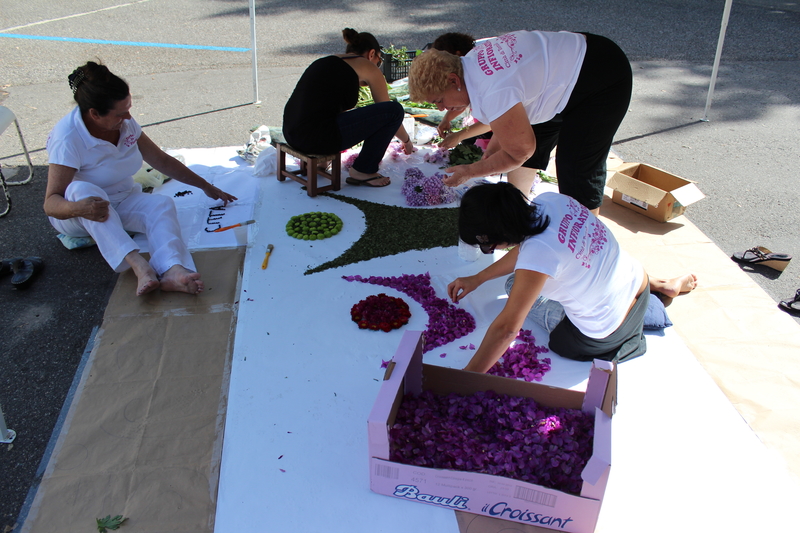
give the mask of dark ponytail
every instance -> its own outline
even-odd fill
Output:
[[[381,48],[376,38],[371,33],[363,32],[360,33],[351,28],[345,28],[342,32],[344,41],[348,44],[344,53],[361,55],[372,50],[376,50],[376,54],[381,52]]]
[[[88,113],[89,109],[95,109],[101,116],[105,116],[116,104],[116,102],[123,100],[130,94],[129,86],[124,80],[110,72],[107,66],[90,61],[79,67],[68,76],[69,83],[74,95],[74,99],[78,105],[82,114]]]

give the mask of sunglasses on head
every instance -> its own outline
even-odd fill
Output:
[[[478,241],[481,252],[485,254],[490,254],[494,252],[497,245],[496,244],[492,244],[488,242],[488,238],[485,236],[476,236],[476,240]]]

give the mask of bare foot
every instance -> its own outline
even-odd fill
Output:
[[[204,283],[201,281],[199,273],[191,271],[180,265],[174,265],[166,272],[162,276],[160,280],[160,287],[162,291],[181,292],[185,292],[191,294],[198,294],[204,290]]]
[[[137,297],[153,291],[159,287],[160,283],[157,274],[146,260],[136,251],[132,251],[126,255],[125,259],[137,277]]]
[[[160,283],[154,271],[152,271],[153,277],[138,278],[137,295],[140,296],[152,292],[160,286]]]
[[[363,173],[351,167],[348,172],[350,177],[361,181],[379,176],[382,178],[380,179],[373,180],[365,184],[369,186],[377,187],[381,187],[389,184],[391,181],[389,177],[381,176],[381,173],[370,173],[372,174]]]
[[[697,276],[691,273],[667,280],[650,278],[650,286],[651,292],[658,292],[670,298],[676,297],[680,294],[692,291],[697,287]]]

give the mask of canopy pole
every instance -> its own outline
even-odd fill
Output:
[[[249,0],[250,21],[251,31],[251,57],[252,67],[253,89],[253,104],[260,104],[258,93],[257,57],[256,35],[255,22],[256,17],[255,8],[255,0]]]
[[[717,48],[712,73],[707,100],[702,121],[707,122],[708,120],[708,114],[711,104],[715,87],[723,45],[729,18],[732,2],[732,0],[726,0],[724,8]]]

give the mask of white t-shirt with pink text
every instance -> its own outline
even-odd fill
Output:
[[[527,238],[521,245],[515,268],[540,272],[549,276],[540,295],[563,304],[567,316],[580,331],[591,338],[600,339],[612,333],[621,325],[644,278],[644,270],[641,264],[623,250],[607,227],[583,206],[569,196],[553,193],[542,193],[533,200],[543,215],[550,217],[550,223],[543,233]]]
[[[519,31],[481,41],[462,59],[465,83],[469,94],[473,116],[482,123],[489,124],[517,104],[522,103],[532,124],[547,122],[565,108],[579,76],[586,50],[586,39],[582,34],[563,32]]]

